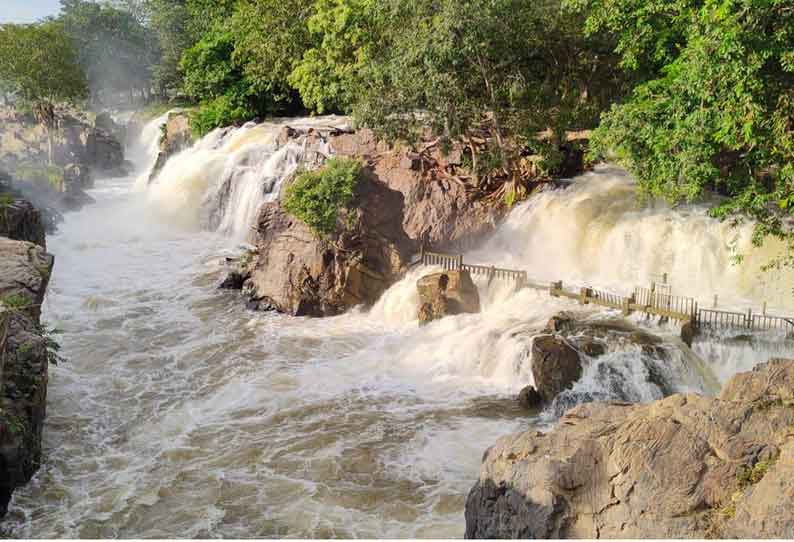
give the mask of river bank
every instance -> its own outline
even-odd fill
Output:
[[[557,424],[558,408],[529,412],[516,405],[515,394],[533,382],[531,356],[535,338],[548,334],[548,319],[578,305],[540,293],[479,283],[482,312],[444,318],[419,328],[417,280],[433,268],[417,268],[386,289],[371,308],[356,307],[332,318],[310,318],[247,310],[241,294],[216,289],[228,272],[227,258],[236,259],[260,208],[274,202],[282,182],[316,145],[274,145],[283,127],[275,123],[223,131],[170,158],[152,185],[147,174],[157,158],[161,119],[146,127],[137,176],[98,180],[89,193],[96,203],[69,215],[47,245],[58,261],[43,310],[45,322],[63,329],[62,353],[69,361],[52,369],[43,443],[45,462],[30,484],[16,492],[2,530],[16,537],[280,536],[323,537],[460,537],[464,531],[465,497],[477,477],[483,452],[500,436],[529,428],[546,430]],[[668,265],[673,283],[711,296],[713,284],[726,300],[759,302],[767,292],[754,281],[755,270],[730,272],[729,232],[696,207],[676,211],[662,205],[638,208],[630,178],[611,167],[573,179],[568,189],[542,191],[514,209],[471,254],[472,261],[497,262],[571,284],[592,278],[618,289],[632,287]],[[634,343],[609,339],[603,356],[582,352],[583,376],[573,387],[571,405],[594,398],[648,402],[673,392],[708,392],[698,374],[688,370],[692,353],[669,328],[638,320],[632,323],[656,335],[665,358]],[[723,346],[720,337],[693,344],[705,367],[723,383],[737,370],[766,360],[765,347]],[[649,379],[650,369],[673,357],[675,370],[661,387]],[[311,127],[328,121],[313,119],[288,122]],[[777,356],[794,350],[779,340]],[[708,248],[693,255],[695,242]],[[413,163],[396,166],[411,173]]]

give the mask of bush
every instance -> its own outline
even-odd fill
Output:
[[[244,100],[236,96],[224,95],[212,100],[202,102],[198,110],[191,114],[191,126],[195,136],[202,137],[211,131],[216,128],[230,125],[249,120],[255,116],[255,112],[250,110]]]
[[[44,184],[48,185],[53,189],[57,191],[62,191],[64,176],[64,169],[56,165],[50,165],[38,163],[23,163],[16,168],[15,177],[21,181]]]
[[[319,235],[329,235],[335,232],[339,209],[348,206],[354,197],[354,192],[359,180],[362,165],[359,161],[345,158],[331,158],[320,170],[301,172],[294,183],[288,187],[285,202],[286,210],[300,219]]]

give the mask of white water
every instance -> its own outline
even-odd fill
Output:
[[[45,320],[63,329],[63,353],[70,361],[51,370],[44,465],[31,484],[16,493],[5,527],[13,537],[459,537],[463,532],[464,499],[477,475],[482,452],[502,434],[551,421],[527,415],[516,408],[513,394],[532,381],[529,352],[533,338],[555,312],[580,308],[536,290],[482,289],[483,313],[450,317],[419,329],[414,318],[419,304],[414,281],[429,269],[417,269],[392,287],[370,311],[355,310],[334,319],[307,319],[246,312],[239,296],[214,289],[223,274],[222,256],[234,254],[260,204],[277,193],[282,178],[322,145],[275,145],[278,123],[210,134],[191,149],[171,159],[148,191],[135,191],[133,178],[96,183],[97,204],[67,216],[60,232],[47,240],[57,264],[45,306]],[[522,268],[538,279],[589,282],[627,291],[668,263],[674,287],[708,296],[714,291],[741,301],[761,302],[752,274],[729,268],[728,232],[697,210],[636,209],[627,177],[604,169],[578,180],[567,192],[543,193],[515,210],[499,234],[468,259]],[[585,360],[585,375],[567,398],[627,397],[642,402],[660,397],[660,389],[648,380],[650,369],[661,371],[676,391],[713,391],[712,377],[725,380],[734,369],[749,367],[788,346],[723,347],[712,340],[696,345],[704,364],[664,327],[653,329],[665,337],[666,365],[632,344],[613,342],[607,356]],[[150,151],[141,158],[144,169],[154,162]],[[159,129],[147,126],[146,137],[159,137]],[[613,314],[595,312],[589,318],[613,318]]]
[[[295,171],[299,164],[310,159],[317,153],[327,156],[330,152],[323,140],[312,144],[305,135],[280,144],[278,138],[280,130],[287,125],[304,131],[311,128],[318,130],[347,127],[347,119],[335,117],[323,117],[294,122],[256,124],[250,123],[235,129],[217,129],[203,138],[192,147],[171,158],[154,181],[149,191],[151,205],[168,219],[190,229],[210,225],[236,240],[245,240],[262,204],[277,197],[283,180]]]

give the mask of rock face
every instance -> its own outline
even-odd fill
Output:
[[[15,240],[27,241],[45,247],[45,230],[40,213],[32,204],[9,193],[5,195],[0,189],[0,237],[5,237]]]
[[[0,517],[5,514],[13,490],[28,481],[38,468],[41,460],[41,441],[46,402],[49,356],[48,343],[39,328],[40,308],[48,283],[54,260],[41,246],[25,241],[19,241],[0,237]]]
[[[531,359],[533,376],[536,388],[538,392],[545,402],[550,402],[561,392],[572,387],[575,382],[581,378],[582,372],[582,366],[578,352],[563,339],[552,335],[543,335],[535,338],[533,342]]]
[[[500,438],[485,454],[479,480],[469,494],[466,506],[466,537],[471,538],[693,538],[720,537],[791,538],[794,531],[794,360],[773,360],[731,380],[716,399],[692,394],[672,396],[649,404],[590,403],[571,409],[547,435],[532,430]]]
[[[397,280],[414,247],[400,227],[403,200],[400,194],[387,188],[365,170],[355,195],[353,208],[339,215],[339,233],[334,240],[320,238],[298,219],[288,214],[278,202],[266,203],[261,210],[258,223],[257,255],[253,260],[244,289],[259,309],[272,309],[298,316],[324,316],[338,314],[355,305],[374,303],[386,288]]]
[[[420,300],[419,319],[421,325],[447,316],[468,313],[478,313],[480,309],[479,293],[468,272],[464,271],[449,271],[425,276],[416,281]]]
[[[286,129],[277,138],[280,144],[300,135],[306,136],[309,149],[322,140],[337,156],[352,157],[364,161],[363,177],[350,213],[342,213],[337,234],[330,239],[320,239],[297,219],[287,214],[278,202],[266,203],[260,210],[254,242],[258,250],[258,258],[244,271],[247,277],[244,290],[252,301],[251,306],[294,314],[321,316],[337,314],[355,305],[373,303],[390,285],[401,277],[406,265],[422,244],[438,250],[461,248],[494,230],[500,210],[491,205],[476,201],[455,181],[437,176],[426,158],[407,151],[389,148],[368,130],[353,132],[338,130],[301,132],[295,129]]]
[[[38,123],[32,115],[25,114],[8,107],[0,107],[0,167],[8,171],[14,182],[14,187],[48,216],[47,222],[58,215],[57,211],[74,209],[92,200],[83,191],[92,186],[94,175],[115,176],[126,174],[122,143],[107,130],[107,120],[101,115],[94,120],[76,111],[65,108],[55,108],[54,113],[54,125],[48,129]]]
[[[189,117],[186,112],[174,111],[169,114],[163,129],[159,144],[159,153],[155,164],[151,171],[149,178],[150,183],[155,179],[170,157],[191,146],[193,139]]]

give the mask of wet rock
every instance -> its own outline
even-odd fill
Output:
[[[7,304],[11,302],[16,306],[24,305],[32,317],[38,320],[40,313],[40,308],[49,280],[54,261],[53,256],[47,254],[42,246],[27,242],[0,237],[0,300]]]
[[[5,237],[15,240],[28,241],[46,248],[45,229],[40,212],[30,203],[11,194],[0,191],[0,237]]]
[[[532,371],[535,384],[539,393],[545,402],[550,402],[561,392],[572,387],[575,382],[581,378],[582,372],[582,365],[578,352],[561,337],[550,335],[543,335],[534,338],[532,345],[531,354]]]
[[[543,399],[539,392],[532,386],[525,386],[519,393],[517,399],[521,406],[527,409],[535,409],[541,406]]]
[[[468,272],[464,271],[449,271],[425,276],[416,281],[420,300],[420,308],[418,316],[421,325],[447,316],[468,313],[478,313],[480,309],[479,293]]]
[[[42,246],[25,241],[19,241],[0,237],[0,361],[0,472],[0,518],[4,515],[13,490],[30,480],[40,464],[42,431],[45,413],[49,357],[48,344],[39,327],[40,307],[44,297],[53,265],[53,258],[45,252]]]
[[[794,441],[791,435],[794,417],[794,360],[774,360],[731,379],[717,399],[694,395],[676,395],[648,404],[588,403],[569,410],[552,431],[544,434],[532,431],[505,436],[486,452],[479,479],[468,496],[466,507],[467,538],[682,538],[733,537],[771,538],[790,537],[794,531]]]
[[[550,332],[554,333],[563,332],[570,332],[575,328],[576,322],[573,315],[570,313],[563,311],[551,317],[547,324],[546,329]]]
[[[250,266],[251,274],[245,285],[250,299],[265,300],[279,311],[298,316],[327,316],[339,314],[356,305],[371,305],[399,278],[415,247],[402,229],[403,197],[387,187],[365,168],[350,207],[340,211],[336,233],[329,237],[319,236],[300,220],[286,212],[278,201],[265,203],[260,211],[255,242],[257,249]],[[289,183],[284,182],[282,195]]]
[[[217,288],[221,289],[238,290],[242,290],[245,281],[247,276],[241,272],[237,270],[231,270]]]
[[[571,339],[577,349],[591,357],[596,357],[603,356],[607,350],[607,345],[601,341],[590,337],[581,337],[579,338]]]
[[[174,111],[169,114],[166,122],[162,129],[162,133],[159,145],[159,153],[155,163],[150,173],[149,182],[153,182],[166,163],[171,157],[192,145],[193,139],[189,116],[187,112],[179,111]]]

